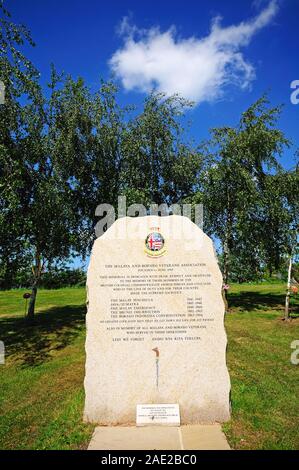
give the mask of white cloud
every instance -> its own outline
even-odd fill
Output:
[[[155,89],[169,95],[177,93],[198,103],[205,101],[213,101],[221,96],[226,85],[232,83],[242,88],[247,88],[255,77],[254,67],[246,60],[240,51],[241,47],[248,45],[254,34],[271,22],[278,9],[277,0],[273,0],[254,19],[227,27],[222,27],[220,17],[214,18],[209,35],[202,38],[191,37],[187,39],[178,38],[174,26],[165,32],[161,32],[158,27],[147,30],[140,30],[135,26],[130,26],[127,17],[123,20],[119,30],[124,39],[123,47],[115,52],[109,62],[111,69],[121,81],[126,90],[134,90],[145,92]]]

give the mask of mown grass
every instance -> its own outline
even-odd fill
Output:
[[[0,407],[0,449],[70,449],[87,448],[94,426],[83,424],[82,418],[84,395],[83,388],[85,355],[84,351],[85,331],[85,289],[75,289],[43,290],[38,291],[36,322],[34,326],[28,327],[24,319],[23,310],[23,290],[1,292],[1,299],[0,318],[0,338],[4,341],[6,349],[6,363],[0,367],[1,380]]]
[[[6,344],[6,363],[0,367],[0,449],[71,449],[86,448],[94,427],[82,422],[84,396],[83,387],[84,372],[85,310],[85,291],[82,287],[48,291],[42,290],[38,292],[36,324],[29,328],[24,321],[24,310],[23,289],[0,293],[0,338]],[[291,342],[299,338],[298,301],[292,299],[291,312],[294,319],[290,322],[282,322],[285,286],[281,284],[245,284],[232,286],[229,299],[230,311],[225,320],[228,337],[227,359],[232,385],[232,419],[223,428],[232,447],[236,449],[299,449],[298,367],[290,363]]]
[[[85,301],[85,288],[81,287],[79,288],[66,288],[49,290],[43,289],[39,289],[38,294],[36,308],[36,312],[44,312],[53,307],[64,307],[68,305],[83,305]],[[23,294],[30,291],[23,289],[15,289],[8,291],[0,291],[0,317],[7,316],[24,316],[25,312],[25,304],[26,302],[23,298]]]

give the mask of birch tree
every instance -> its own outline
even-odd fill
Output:
[[[212,138],[209,144],[209,161],[212,155],[211,165],[202,176],[202,199],[207,230],[221,241],[223,257],[223,275],[225,284],[229,282],[230,258],[232,254],[237,253],[238,247],[243,245],[261,247],[267,233],[255,230],[258,222],[254,214],[262,193],[266,190],[265,183],[268,172],[277,171],[280,167],[278,158],[289,143],[282,132],[277,127],[277,122],[281,111],[280,107],[270,108],[267,100],[264,95],[248,109],[243,114],[239,123],[235,128],[227,127],[212,130]],[[253,237],[253,233],[259,237]]]

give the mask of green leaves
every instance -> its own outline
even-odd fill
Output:
[[[201,156],[191,144],[186,142],[182,120],[185,110],[190,107],[190,103],[177,96],[167,98],[161,93],[153,93],[145,99],[143,111],[128,123],[128,127],[124,143],[124,158],[122,168],[122,185],[125,191],[131,188],[137,189],[139,193],[143,192],[144,196],[137,202],[145,204],[149,202],[159,204],[166,203],[170,204],[179,202],[193,193],[202,163]]]
[[[281,107],[269,108],[268,99],[264,96],[243,113],[239,124],[234,128],[226,127],[212,130],[212,136],[205,155],[213,155],[211,166],[207,169],[202,181],[201,193],[204,206],[205,227],[208,232],[221,240],[223,255],[223,268],[226,283],[228,281],[230,260],[238,260],[247,270],[257,273],[265,266],[278,269],[285,251],[290,227],[290,204],[285,202],[287,195],[285,178],[290,175],[282,170],[277,158],[290,143],[276,126],[281,111]],[[245,269],[240,266],[240,272]]]

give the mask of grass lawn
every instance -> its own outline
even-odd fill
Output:
[[[24,324],[24,301],[22,297],[25,290],[16,290],[0,293],[0,339],[6,344],[6,364],[0,366],[0,449],[70,449],[87,448],[94,426],[82,424],[84,363],[85,319],[85,291],[82,287],[55,290],[42,290],[38,291],[36,325],[29,328]],[[299,449],[298,367],[290,363],[291,350],[290,345],[293,340],[299,340],[299,318],[286,323],[282,321],[285,286],[281,284],[244,284],[232,286],[230,293],[230,311],[225,320],[228,337],[227,360],[232,383],[232,420],[223,427],[231,447],[238,449]],[[299,302],[292,300],[292,314],[295,318]]]

